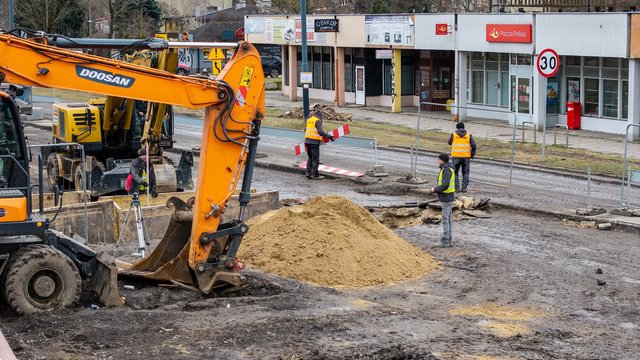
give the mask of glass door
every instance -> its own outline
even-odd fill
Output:
[[[524,121],[531,121],[531,101],[533,91],[532,86],[532,78],[528,77],[521,77],[514,75],[510,75],[511,93],[510,110],[516,113],[516,120],[518,124]]]

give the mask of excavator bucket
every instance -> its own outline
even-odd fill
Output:
[[[227,290],[243,287],[246,283],[245,279],[239,273],[227,271],[210,272],[196,276],[188,265],[189,242],[191,237],[192,218],[193,218],[191,206],[177,197],[172,197],[167,200],[167,206],[174,209],[166,232],[161,241],[148,256],[131,265],[131,268],[119,270],[120,275],[144,278],[152,280],[196,287],[207,294],[214,290]]]
[[[106,306],[121,306],[122,304],[117,286],[118,269],[114,264],[112,259],[108,258],[105,253],[102,258],[96,257],[92,276],[87,279],[84,284],[84,290],[94,293],[102,304]]]

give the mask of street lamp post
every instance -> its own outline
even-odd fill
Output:
[[[9,0],[9,30],[12,30],[14,27],[14,2],[13,0]]]
[[[309,72],[308,65],[307,38],[307,27],[306,10],[307,12],[306,4],[306,0],[300,0],[301,23],[302,61],[302,72]],[[309,84],[305,83],[303,85],[303,111],[304,117],[303,121],[309,118]]]

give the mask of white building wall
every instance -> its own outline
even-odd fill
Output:
[[[534,34],[537,54],[546,48],[551,48],[561,55],[608,57],[619,57],[624,58],[628,57],[629,31],[629,15],[625,14],[579,13],[581,14],[539,14],[535,16]]]
[[[416,36],[415,41],[415,49],[421,49],[446,50],[454,50],[454,37],[455,35],[453,31],[455,20],[455,14],[430,14],[426,15],[415,15],[415,32]],[[436,24],[448,24],[452,32],[447,35],[436,35]]]
[[[458,45],[460,51],[488,52],[503,53],[512,53],[533,54],[535,39],[534,35],[532,39],[532,43],[497,43],[487,42],[486,37],[486,24],[517,24],[522,25],[533,24],[533,14],[493,14],[489,15],[473,14],[458,14],[458,26],[459,30]]]

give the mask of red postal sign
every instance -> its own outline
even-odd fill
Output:
[[[518,43],[532,43],[532,24],[527,24],[523,25],[519,24],[486,24],[486,41],[489,42]]]

